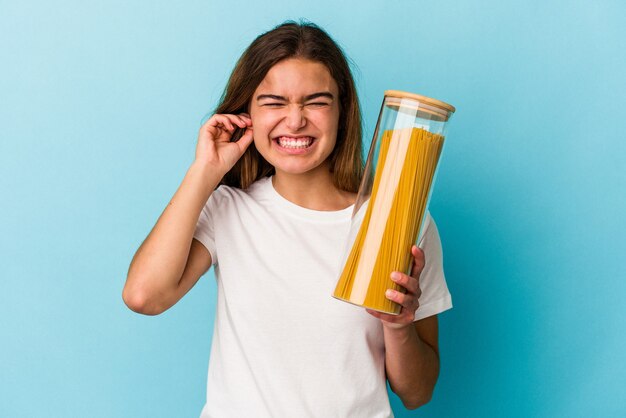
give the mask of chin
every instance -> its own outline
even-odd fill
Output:
[[[321,164],[314,165],[306,164],[282,164],[272,164],[277,172],[282,172],[287,174],[296,175],[305,174],[319,169]]]

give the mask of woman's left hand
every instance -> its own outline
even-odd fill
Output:
[[[389,289],[385,292],[388,299],[401,305],[401,312],[397,315],[386,314],[369,309],[365,309],[369,314],[381,320],[384,327],[391,329],[400,329],[412,324],[414,321],[415,313],[419,306],[419,299],[421,292],[419,285],[419,278],[425,264],[425,259],[423,251],[413,244],[411,251],[414,258],[410,276],[397,271],[391,273],[391,280],[406,289],[406,293]]]

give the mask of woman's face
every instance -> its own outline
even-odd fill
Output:
[[[329,170],[327,159],[335,147],[339,120],[339,108],[338,87],[325,65],[318,62],[300,59],[287,59],[278,63],[271,68],[252,96],[250,108],[255,145],[261,155],[279,172],[294,174],[310,173],[315,170]]]

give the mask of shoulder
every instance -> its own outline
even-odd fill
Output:
[[[420,236],[419,241],[424,243],[430,239],[432,239],[433,233],[437,233],[437,228],[433,218],[427,209],[423,221],[422,226],[420,230]]]
[[[225,185],[220,185],[211,195],[207,204],[213,207],[237,206],[255,201],[261,200],[265,196],[266,188],[267,178],[263,178],[258,180],[246,189],[241,189],[236,187]]]
[[[418,246],[423,250],[427,260],[441,259],[443,255],[441,239],[436,223],[431,214],[427,210],[423,223],[418,240]]]
[[[433,225],[433,227],[436,228],[436,225],[434,223],[434,221],[430,213],[431,212],[427,210],[424,218],[423,227],[424,230],[428,230],[430,227],[432,223]]]

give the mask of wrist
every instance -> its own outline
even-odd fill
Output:
[[[215,167],[213,165],[197,161],[194,161],[190,166],[186,174],[186,179],[197,186],[193,186],[195,188],[199,187],[201,191],[207,193],[206,197],[216,189],[224,175]]]
[[[193,170],[213,175],[219,175],[221,179],[226,173],[215,164],[203,160],[195,159],[190,166],[189,170]]]
[[[390,323],[388,324],[383,321],[383,331],[385,335],[401,340],[408,340],[414,338],[417,334],[415,327],[413,323],[402,325]]]

